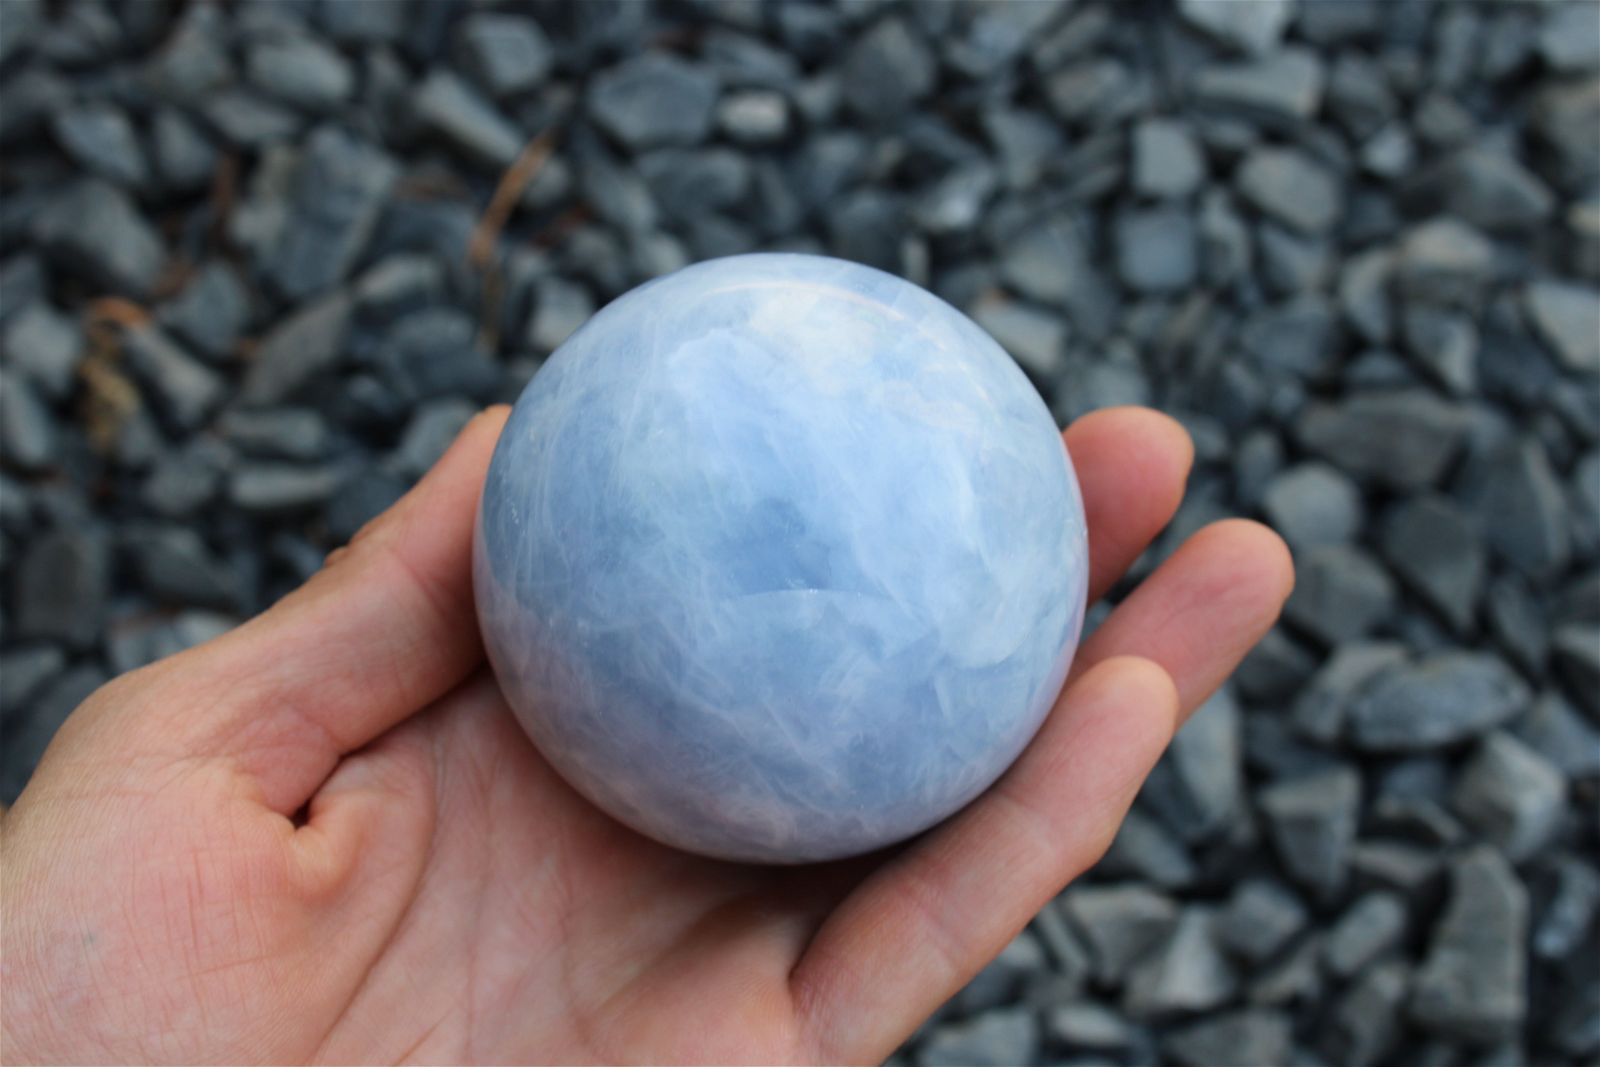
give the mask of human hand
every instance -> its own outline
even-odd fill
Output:
[[[1055,711],[1019,762],[973,806],[888,854],[806,868],[752,868],[686,855],[643,838],[590,806],[551,770],[516,724],[485,667],[472,607],[469,546],[477,499],[504,409],[479,416],[429,475],[300,590],[229,635],[110,682],[69,718],[1,828],[3,1044],[8,1061],[518,1061],[857,1062],[881,1059],[1005,945],[1048,899],[1098,858],[1172,733],[1274,621],[1293,579],[1283,542],[1258,524],[1232,520],[1203,529],[1141,584],[1081,647]],[[1130,407],[1087,415],[1066,431],[1090,525],[1091,597],[1100,597],[1176,511],[1193,450],[1175,421]]]

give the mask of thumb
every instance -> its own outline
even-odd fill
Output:
[[[500,405],[477,415],[427,475],[409,493],[331,556],[323,570],[263,614],[223,636],[116,681],[79,714],[114,719],[119,743],[170,758],[225,758],[254,780],[268,806],[286,814],[300,808],[345,755],[362,747],[459,684],[483,661],[483,651],[475,619],[471,573],[472,539],[478,502],[493,449],[509,412]],[[80,722],[80,731],[100,724]]]

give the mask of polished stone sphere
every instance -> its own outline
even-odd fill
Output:
[[[632,290],[597,313],[553,354],[520,396],[496,448],[482,495],[473,555],[477,609],[489,656],[507,701],[543,755],[571,785],[606,812],[649,837],[692,852],[741,861],[810,862],[861,853],[907,838],[951,815],[988,787],[1026,747],[1056,698],[1081,631],[1086,591],[1086,530],[1075,473],[1047,407],[1009,356],[966,316],[913,284],[865,266],[806,254],[750,254],[696,264]]]

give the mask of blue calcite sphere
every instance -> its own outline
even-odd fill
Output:
[[[871,268],[818,256],[760,253],[700,263],[639,287],[601,310],[556,351],[520,396],[495,451],[481,500],[475,543],[475,584],[480,624],[500,686],[523,726],[553,767],[593,803],[644,834],[689,851],[742,861],[807,862],[858,854],[912,836],[961,808],[992,783],[1033,737],[1060,689],[1083,624],[1087,559],[1082,503],[1070,460],[1044,403],[1007,354],[967,317],[921,288]]]

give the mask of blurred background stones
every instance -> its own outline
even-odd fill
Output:
[[[443,0],[3,1],[0,20],[0,793],[13,799],[64,715],[105,679],[219,633],[289,590],[420,475],[476,407],[515,396],[545,356],[598,307],[633,285],[693,260],[762,248],[831,252],[907,276],[968,311],[1009,349],[1062,421],[1104,404],[1150,403],[1178,415],[1196,438],[1198,461],[1183,510],[1130,582],[1206,521],[1236,513],[1270,521],[1296,549],[1300,583],[1282,623],[1177,739],[1109,853],[895,1056],[905,1064],[1495,1064],[1593,1062],[1600,1052],[1600,4],[1584,1],[1430,3],[1413,0],[1046,0],[974,4],[960,0],[460,2]]]

